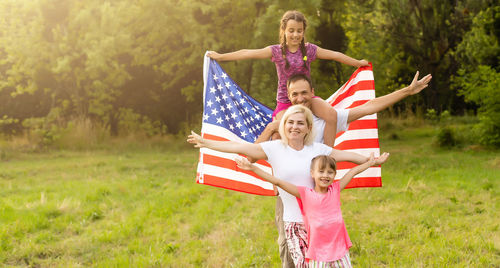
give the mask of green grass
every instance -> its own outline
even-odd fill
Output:
[[[9,153],[0,160],[0,262],[1,266],[82,267],[279,267],[279,258],[276,242],[277,234],[274,224],[274,198],[256,196],[195,184],[194,179],[198,154],[197,150],[181,146],[160,149],[153,146],[147,149],[131,148],[125,150],[59,151],[40,153]],[[500,179],[500,156],[498,152],[475,147],[447,150],[435,148],[433,140],[437,130],[427,126],[401,131],[398,125],[397,138],[391,130],[393,124],[381,130],[381,150],[391,152],[390,161],[383,166],[383,187],[371,189],[349,189],[342,193],[343,211],[348,231],[353,242],[351,253],[354,265],[360,267],[500,267],[499,193]]]

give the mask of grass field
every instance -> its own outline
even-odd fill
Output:
[[[196,184],[194,180],[198,152],[187,145],[144,149],[115,149],[84,151],[54,151],[42,153],[12,153],[2,156],[0,164],[0,266],[67,267],[278,267],[277,233],[273,221],[275,198],[254,196]],[[447,150],[435,148],[432,141],[436,131],[433,127],[423,127],[398,132],[396,137],[389,128],[381,138],[381,149],[391,153],[391,157],[383,168],[383,188],[351,189],[342,192],[343,213],[353,245],[351,252],[354,266],[362,267],[500,267],[500,152],[475,147]]]

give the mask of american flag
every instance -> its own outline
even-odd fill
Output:
[[[371,114],[363,117],[349,124],[348,131],[337,133],[334,149],[356,152],[367,157],[372,151],[376,157],[380,155],[378,135],[377,114]],[[351,76],[347,82],[330,97],[326,101],[335,108],[350,109],[363,104],[370,100],[375,98],[375,86],[372,65],[358,68]],[[353,178],[346,188],[367,187],[382,187],[381,174],[381,166],[376,167],[371,167]],[[339,179],[352,168],[357,165],[349,162],[339,162],[337,165],[337,174],[335,179]]]
[[[207,139],[222,141],[254,142],[269,122],[271,122],[272,110],[249,96],[232,80],[216,61],[211,59],[205,55],[204,70],[204,104],[201,135]],[[209,185],[259,195],[275,195],[276,191],[271,183],[263,180],[252,172],[239,169],[234,160],[237,154],[219,152],[203,147],[200,152],[197,174],[197,183]],[[337,135],[335,148],[345,150],[357,152],[366,156],[372,151],[378,153],[378,139],[376,115],[372,115],[351,123],[348,130]],[[327,100],[333,107],[346,108],[355,107],[375,97],[373,75],[370,68],[365,67],[357,70],[346,84]],[[380,167],[371,168],[355,177],[347,187],[374,187],[381,186]],[[355,165],[351,163],[339,162],[337,175],[342,175]],[[266,161],[260,160],[256,164],[266,172],[272,173],[271,167]],[[371,86],[369,86],[369,80],[371,72]],[[376,149],[374,141],[373,136],[376,140]]]
[[[272,119],[272,110],[249,96],[229,77],[216,61],[205,56],[204,71],[204,104],[201,135],[205,138],[222,141],[228,140],[253,143]],[[223,153],[205,148],[201,148],[197,174],[197,183],[204,184],[260,195],[275,195],[274,185],[262,179],[252,172],[239,169],[234,160],[237,154]],[[273,173],[270,165],[265,161],[260,160],[255,163],[266,172]]]

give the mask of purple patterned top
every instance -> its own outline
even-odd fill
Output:
[[[316,57],[317,46],[306,42],[305,47],[306,47],[307,61],[306,60],[307,69],[303,67],[303,56],[300,47],[296,52],[292,53],[287,50],[286,53],[286,57],[289,63],[289,68],[287,69],[285,68],[286,62],[282,55],[281,49],[279,44],[270,46],[271,47],[272,55],[271,60],[275,63],[277,71],[278,78],[277,101],[281,103],[290,103],[287,92],[287,87],[286,85],[288,78],[297,73],[303,73],[310,77],[310,63],[317,58]]]

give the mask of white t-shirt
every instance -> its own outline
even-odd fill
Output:
[[[278,178],[299,186],[314,188],[314,182],[310,174],[310,165],[312,158],[313,158],[319,155],[330,155],[332,151],[332,148],[321,143],[314,143],[311,145],[304,146],[302,150],[298,151],[285,144],[280,140],[275,140],[261,143],[260,144],[268,159],[267,161],[271,164],[274,172],[274,176]],[[283,220],[289,222],[304,222],[295,196],[290,194],[278,187],[278,190],[283,203]]]
[[[314,141],[319,143],[323,143],[324,128],[326,124],[324,120],[313,115],[313,119],[314,119],[313,125],[315,133]],[[346,131],[348,128],[348,123],[347,123],[349,111],[348,109],[335,109],[337,113],[337,132]]]

